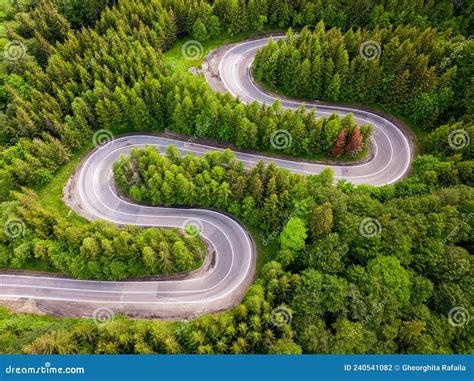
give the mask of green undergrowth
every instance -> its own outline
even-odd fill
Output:
[[[375,112],[388,113],[397,119],[413,133],[416,139],[415,142],[417,150],[419,147],[419,143],[430,133],[415,125],[399,112],[390,109],[380,104],[371,104],[363,105],[356,103],[345,103],[340,105],[357,108],[362,107],[369,108]],[[333,158],[327,155],[315,155],[308,159],[319,160],[330,160],[353,161],[353,162],[361,160],[367,155],[368,151],[365,149],[356,156],[342,156],[336,159]],[[254,79],[255,82],[264,89],[272,93],[284,97],[288,97],[281,90],[269,83],[264,81]],[[309,100],[301,99],[302,102],[307,101],[315,101],[313,100]]]
[[[84,218],[80,217],[63,202],[63,189],[81,162],[92,149],[93,145],[92,141],[88,141],[81,149],[73,154],[69,162],[59,168],[52,181],[46,185],[35,189],[40,199],[41,204],[49,210],[53,210],[58,212],[62,215],[67,217],[70,222],[81,224],[85,223]]]

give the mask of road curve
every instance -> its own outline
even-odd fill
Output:
[[[122,313],[134,316],[187,319],[206,313],[228,309],[239,302],[253,279],[256,255],[250,235],[237,221],[221,213],[199,209],[179,209],[143,206],[131,203],[119,197],[114,185],[112,174],[112,165],[120,155],[128,153],[131,148],[153,145],[163,153],[168,145],[173,144],[184,154],[189,152],[195,155],[202,155],[211,150],[220,150],[213,147],[146,135],[133,135],[115,139],[91,153],[76,172],[65,189],[65,201],[79,214],[91,220],[102,219],[119,224],[164,227],[183,227],[189,223],[197,223],[201,228],[201,233],[215,252],[215,261],[209,269],[178,279],[165,279],[157,281],[111,282],[74,280],[66,278],[6,274],[0,274],[0,298],[21,298],[34,299],[41,310],[65,316],[91,316],[115,313]],[[359,123],[373,123],[375,130],[374,136],[375,150],[373,158],[367,163],[348,166],[332,166],[338,179],[346,179],[357,184],[363,183],[379,185],[395,182],[407,172],[411,158],[410,147],[403,133],[393,124],[377,115],[368,112],[345,108],[318,105],[318,115],[324,115],[334,112],[343,115],[351,111]],[[273,102],[274,98],[258,89],[253,83],[249,74],[249,69],[257,48],[266,43],[264,39],[242,43],[230,48],[221,60],[220,67],[221,79],[230,92],[246,101]],[[236,152],[237,158],[249,168],[261,159],[300,174],[314,174],[329,166],[266,157],[254,154]],[[291,108],[300,107],[298,102],[283,100],[281,106]]]
[[[368,162],[356,165],[330,165],[308,164],[304,166],[305,171],[316,173],[325,168],[331,167],[334,171],[336,179],[345,179],[355,184],[369,184],[378,186],[393,183],[399,180],[408,173],[412,157],[411,147],[407,138],[402,130],[389,120],[369,111],[346,107],[284,99],[280,99],[283,108],[297,109],[303,104],[309,109],[316,107],[318,116],[326,116],[336,113],[342,116],[352,113],[358,124],[371,124],[373,128],[373,137],[374,155]],[[256,40],[250,40],[230,47],[223,56],[218,65],[218,72],[221,80],[226,89],[233,95],[240,98],[243,102],[251,102],[255,100],[261,103],[271,104],[278,98],[263,90],[252,80],[251,71],[251,66],[256,54],[257,50],[268,43],[269,37]],[[278,40],[284,36],[274,36],[274,41]]]
[[[87,315],[93,315],[96,309],[105,307],[113,311],[135,315],[168,318],[189,318],[200,314],[227,309],[239,302],[252,281],[255,267],[255,252],[250,235],[237,221],[221,213],[199,209],[180,209],[144,206],[131,203],[119,197],[114,185],[112,166],[121,154],[127,154],[131,147],[155,146],[163,153],[168,145],[174,144],[183,152],[190,152],[201,155],[209,151],[213,147],[189,146],[185,142],[145,135],[135,135],[116,139],[101,147],[86,158],[65,189],[66,201],[81,215],[91,220],[102,219],[121,225],[127,224],[139,226],[172,227],[183,228],[190,223],[198,226],[201,233],[215,253],[215,260],[210,269],[195,276],[155,281],[115,282],[91,281],[4,274],[0,274],[1,288],[0,297],[19,297],[40,300],[58,313],[68,315],[72,311],[80,310]],[[58,302],[65,303],[62,307]]]

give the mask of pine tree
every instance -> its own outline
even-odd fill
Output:
[[[69,23],[65,17],[59,13],[54,3],[46,0],[40,0],[36,8],[31,12],[31,16],[34,22],[34,28],[44,39],[53,44],[57,41],[62,42],[70,31],[71,29]]]
[[[192,34],[193,38],[200,42],[204,42],[208,40],[209,38],[209,34],[205,25],[202,20],[199,17],[194,24],[192,30]]]
[[[340,76],[337,72],[333,77],[327,88],[325,96],[325,98],[329,100],[334,102],[339,100],[339,96],[341,89],[341,80]]]
[[[336,140],[331,150],[331,154],[333,157],[337,157],[344,153],[344,149],[346,145],[347,138],[347,134],[348,130],[347,129],[343,129],[338,135]]]
[[[311,84],[311,90],[310,97],[314,99],[320,99],[322,96],[322,91],[321,89],[323,85],[323,76],[322,61],[320,56],[318,54],[314,60],[312,64],[311,71],[311,75],[312,79]]]
[[[213,39],[217,38],[221,34],[221,30],[222,30],[220,21],[218,17],[214,15],[212,15],[209,19],[208,21],[207,30],[209,34],[209,37]]]
[[[312,86],[311,69],[311,65],[308,59],[305,59],[301,64],[298,70],[299,75],[297,79],[299,83],[296,88],[297,94],[299,97],[306,98],[311,98],[312,94]]]
[[[314,240],[322,236],[330,233],[333,225],[333,217],[332,208],[331,204],[328,202],[314,208],[309,217],[309,228],[312,239]]]
[[[345,147],[345,152],[350,153],[359,152],[362,150],[363,144],[363,139],[360,128],[356,127],[353,131],[349,138],[346,146]]]

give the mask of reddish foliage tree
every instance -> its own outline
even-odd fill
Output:
[[[347,137],[347,133],[348,131],[345,127],[338,135],[336,140],[331,150],[332,157],[336,157],[341,155],[344,151],[345,145],[346,147]]]
[[[362,150],[363,142],[363,138],[359,127],[356,127],[349,138],[348,142],[345,148],[346,153],[358,152]]]

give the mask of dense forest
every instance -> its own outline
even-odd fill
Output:
[[[143,321],[117,317],[109,324],[99,325],[92,320],[37,317],[0,310],[0,352],[14,353],[472,353],[473,324],[453,324],[452,310],[472,314],[474,202],[473,66],[473,2],[406,0],[401,2],[360,0],[347,1],[187,0],[14,0],[6,13],[0,13],[0,46],[4,52],[0,77],[0,268],[46,268],[80,278],[119,279],[135,275],[168,274],[198,267],[205,249],[199,238],[179,230],[118,227],[101,221],[90,223],[43,204],[37,193],[56,181],[59,171],[90,142],[95,131],[108,130],[112,134],[170,129],[181,134],[230,142],[236,147],[306,157],[317,155],[343,156],[358,151],[370,138],[370,127],[356,127],[351,116],[314,119],[314,113],[282,110],[278,102],[273,105],[245,104],[229,95],[214,94],[202,78],[182,72],[166,62],[165,53],[182,37],[190,36],[204,43],[223,34],[237,39],[240,33],[306,28],[295,37],[291,31],[285,42],[272,43],[259,54],[254,75],[293,96],[381,105],[406,117],[415,129],[429,131],[419,135],[418,152],[410,176],[395,184],[381,187],[356,186],[344,181],[334,184],[331,170],[307,178],[261,163],[247,172],[229,151],[211,153],[202,158],[177,155],[173,147],[159,154],[154,148],[134,151],[114,166],[117,184],[133,199],[157,205],[187,205],[216,208],[231,213],[252,228],[266,258],[243,302],[230,311],[185,322]],[[359,51],[363,41],[376,40],[382,48],[379,58],[364,60]],[[292,149],[272,146],[272,134],[281,129],[292,132]]]
[[[5,143],[0,152],[0,198],[11,200],[10,190],[21,191],[22,186],[43,186],[51,182],[56,172],[95,130],[108,129],[114,133],[137,131],[162,131],[169,128],[184,134],[233,142],[237,148],[259,149],[291,154],[310,156],[321,152],[329,154],[342,131],[354,138],[345,151],[357,152],[370,137],[371,130],[368,126],[357,127],[351,116],[341,119],[337,115],[318,120],[303,111],[282,111],[277,102],[274,106],[245,105],[228,95],[215,94],[208,86],[198,79],[173,73],[165,64],[161,50],[167,48],[176,38],[177,30],[171,13],[159,1],[144,5],[138,2],[124,2],[112,9],[104,8],[101,18],[93,29],[83,29],[75,34],[69,22],[51,2],[41,1],[29,12],[16,13],[18,26],[11,36],[25,42],[15,48],[24,48],[33,55],[26,54],[13,60],[7,56],[19,51],[6,49],[8,74],[2,76],[1,94],[3,103],[0,118],[3,122],[2,135]],[[29,230],[28,246],[21,240],[2,234],[2,264],[18,268],[43,261],[54,268],[76,276],[105,278],[104,269],[83,263],[87,250],[78,248],[91,244],[91,238],[78,240],[72,248],[66,243],[66,252],[71,252],[72,260],[59,264],[54,259],[55,245],[65,240],[58,230],[51,228],[46,235],[38,229]],[[121,256],[113,249],[110,259],[103,258],[104,263],[114,262],[119,268],[110,278],[121,278],[135,274],[138,267],[132,266],[124,270],[123,259],[115,261],[114,256]],[[292,147],[279,147],[271,137],[281,129],[292,132]],[[6,203],[2,207],[2,221],[6,224],[11,217],[11,207]],[[143,16],[139,29],[136,25],[135,10]],[[51,248],[42,241],[46,238],[56,242]],[[195,260],[191,260],[183,268],[195,267]],[[143,248],[135,247],[130,253],[141,252]],[[38,250],[53,254],[35,255]],[[99,243],[89,250],[101,250]],[[26,221],[33,218],[21,218]]]
[[[82,279],[123,279],[131,276],[168,274],[195,269],[202,263],[206,250],[202,241],[196,235],[178,231],[178,229],[142,229],[134,227],[119,228],[110,223],[99,221],[88,224],[79,224],[69,221],[67,217],[55,211],[41,206],[38,196],[31,190],[26,190],[22,193],[14,192],[12,201],[2,203],[3,229],[0,239],[0,267],[5,268],[20,269],[34,264]]]
[[[365,104],[383,104],[389,109],[405,115],[413,123],[427,129],[433,129],[442,114],[458,118],[464,114],[474,112],[472,99],[474,85],[473,78],[465,75],[473,72],[474,39],[451,35],[453,31],[439,32],[432,28],[422,29],[412,26],[349,30],[344,35],[338,27],[327,30],[322,20],[311,33],[306,27],[296,37],[291,29],[284,38],[277,43],[271,40],[267,46],[258,51],[253,67],[255,79],[266,82],[290,95],[308,99],[318,99],[332,101],[357,102]]]
[[[214,94],[206,84],[195,78],[174,74],[164,62],[161,50],[168,47],[176,38],[177,31],[172,12],[165,9],[158,0],[147,5],[136,2],[121,2],[119,6],[104,10],[101,18],[94,29],[84,29],[72,35],[68,22],[51,4],[41,1],[31,15],[19,17],[19,33],[28,36],[28,24],[32,28],[37,24],[65,25],[54,33],[49,28],[47,36],[39,35],[37,28],[32,44],[41,40],[44,44],[39,59],[44,55],[45,67],[26,56],[11,63],[12,74],[5,76],[3,87],[5,105],[2,117],[5,123],[6,148],[0,154],[0,167],[2,190],[17,189],[21,186],[44,185],[50,181],[55,171],[69,159],[71,152],[95,130],[109,129],[114,133],[137,131],[162,131],[167,127],[184,134],[233,142],[237,148],[277,150],[269,137],[282,128],[294,133],[293,149],[281,152],[309,156],[321,153],[329,154],[342,129],[352,133],[357,128],[352,120],[341,121],[335,115],[328,120],[315,121],[314,117],[306,115],[302,110],[281,112],[277,104],[272,107],[253,104],[245,105],[228,95]],[[366,125],[360,135],[366,140],[370,137],[370,130]],[[352,149],[357,152],[364,145],[360,139]],[[135,12],[139,12],[141,22],[137,29]],[[53,47],[52,42],[66,40],[66,41]],[[17,71],[23,72],[24,77],[18,76]],[[149,14],[155,14],[156,18],[150,18]]]
[[[6,351],[34,353],[340,353],[469,353],[472,349],[472,325],[458,326],[451,324],[448,317],[452,307],[469,305],[472,298],[472,228],[466,216],[473,216],[472,188],[462,185],[444,187],[432,184],[429,176],[423,182],[424,174],[437,165],[427,159],[417,160],[414,169],[417,187],[407,196],[407,183],[379,188],[357,187],[342,182],[334,188],[330,170],[316,176],[304,177],[262,163],[247,172],[229,151],[209,153],[203,158],[188,156],[180,158],[171,146],[164,157],[153,148],[149,147],[122,158],[114,167],[118,183],[136,199],[153,203],[183,203],[210,206],[216,200],[220,209],[232,212],[248,224],[262,226],[266,244],[273,247],[272,258],[262,268],[256,284],[249,290],[243,303],[231,311],[186,322],[176,323],[137,321],[118,318],[101,325],[85,320],[38,318],[33,325],[30,318],[4,313],[0,325],[0,339]],[[130,165],[140,169],[138,177],[129,172]],[[158,181],[165,176],[176,181],[166,184]],[[23,347],[21,337],[28,337],[28,344]]]

